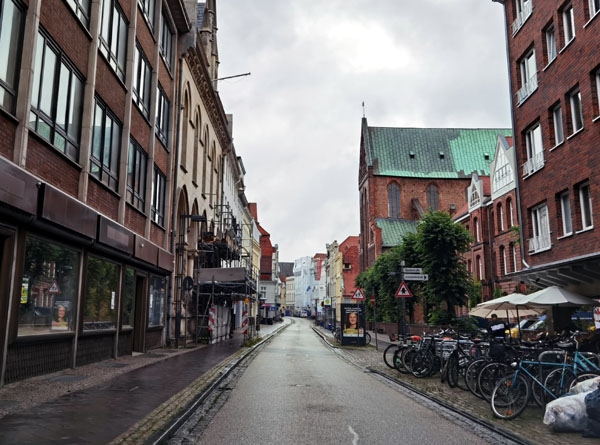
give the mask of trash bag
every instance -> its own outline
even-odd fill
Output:
[[[600,387],[600,377],[596,377],[598,378],[593,378],[585,380],[579,383],[572,388],[569,392],[571,394],[577,394],[594,391]]]
[[[551,428],[555,432],[582,432],[586,429],[588,417],[586,410],[586,405],[585,398],[589,393],[576,394],[576,395],[559,398],[547,404],[543,422]]]
[[[600,388],[592,392],[588,393],[585,398],[586,411],[588,419],[587,420],[587,424],[583,436],[585,437],[600,438]]]

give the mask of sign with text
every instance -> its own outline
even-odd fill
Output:
[[[422,274],[423,272],[422,268],[414,268],[404,267],[406,268],[402,268],[402,272],[406,274]]]
[[[395,297],[400,298],[408,298],[413,296],[409,289],[408,288],[405,282],[402,282],[400,286],[395,295]]]
[[[341,335],[342,345],[365,345],[366,320],[365,319],[365,304],[341,304],[342,337]]]
[[[428,281],[428,275],[426,274],[420,274],[404,273],[403,275],[403,279],[407,281]]]

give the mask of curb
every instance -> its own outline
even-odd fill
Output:
[[[227,358],[200,376],[197,380],[181,391],[174,395],[148,415],[134,425],[130,429],[114,439],[111,443],[115,444],[142,443],[156,444],[163,443],[177,431],[193,413],[197,408],[219,385],[224,379],[248,357],[293,323],[293,321],[281,326],[265,336],[260,342],[248,348],[242,349]],[[185,399],[184,406],[177,406],[180,402]],[[165,414],[166,419],[160,419],[160,414]],[[185,393],[195,386],[189,394]],[[157,420],[152,419],[158,416]]]

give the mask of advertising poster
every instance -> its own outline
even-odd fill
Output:
[[[600,306],[593,308],[593,314],[594,324],[596,329],[600,329]]]
[[[341,311],[342,333],[342,345],[365,345],[365,330],[366,332],[365,307],[363,304],[341,304]]]
[[[69,330],[70,301],[55,301],[53,311],[52,330]]]

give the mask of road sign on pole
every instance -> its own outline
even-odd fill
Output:
[[[415,268],[406,267],[402,268],[402,270],[403,273],[414,274],[421,274],[423,273],[423,269],[421,268]]]
[[[422,274],[404,273],[403,275],[403,279],[407,281],[428,281],[428,274]]]
[[[413,296],[404,281],[403,281],[400,286],[395,295],[395,297],[400,298],[406,298],[411,297]]]
[[[352,297],[352,299],[359,300],[365,300],[365,297],[361,289],[359,288],[357,288],[354,293]]]

